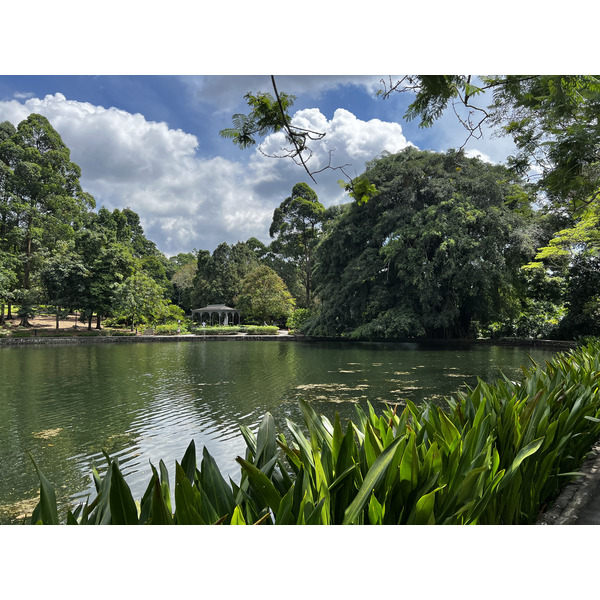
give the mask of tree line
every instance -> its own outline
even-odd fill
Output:
[[[369,164],[365,173],[341,183],[353,200],[321,231],[312,255],[314,302],[305,330],[311,334],[359,337],[465,336],[475,334],[529,337],[572,337],[600,334],[600,151],[600,78],[589,75],[565,76],[557,75],[481,76],[408,76],[384,86],[378,93],[387,99],[397,92],[410,92],[414,97],[404,117],[419,120],[420,127],[433,127],[443,113],[451,106],[467,132],[459,150],[433,154],[408,149],[396,156],[383,156]],[[295,129],[289,113],[295,97],[279,92],[272,77],[274,97],[268,93],[246,94],[250,114],[233,116],[233,128],[220,132],[243,149],[258,143],[260,137],[283,130],[291,149],[281,151],[304,169],[314,182],[318,172],[309,170],[310,147],[326,135]],[[511,137],[517,149],[504,166],[492,166],[467,160],[461,150],[469,139],[482,136],[484,124],[491,126],[495,135]],[[492,93],[492,102],[485,105],[486,92]]]
[[[461,103],[482,119],[464,122],[470,137],[485,119],[515,140],[518,153],[502,166],[467,157],[461,149],[430,153],[410,147],[397,154],[383,154],[369,162],[364,173],[350,182],[340,182],[350,194],[347,204],[326,208],[309,184],[298,182],[273,213],[269,245],[255,238],[166,258],[144,234],[138,216],[131,209],[94,211],[94,199],[79,186],[79,167],[70,161],[68,149],[44,117],[32,115],[17,127],[0,123],[0,303],[19,305],[23,325],[34,303],[43,300],[60,310],[77,308],[89,317],[115,319],[154,320],[211,304],[226,304],[241,309],[249,322],[291,321],[310,335],[358,338],[470,337],[474,335],[561,338],[600,334],[599,134],[600,84],[595,77],[526,76],[482,77],[476,86],[471,78],[460,76],[418,76],[390,85],[386,95],[408,86],[416,96],[405,117],[421,119],[422,126],[432,126],[450,102]],[[260,103],[248,103],[262,114],[255,136],[278,130],[276,100],[262,93]],[[485,89],[494,89],[493,105],[481,108],[473,102]],[[537,163],[541,177],[530,182],[524,170]],[[259,119],[236,114],[233,125]],[[287,109],[294,97],[286,97]]]
[[[0,123],[0,323],[13,318],[12,307],[17,306],[20,325],[27,326],[37,304],[48,304],[55,308],[57,322],[68,311],[78,311],[88,320],[88,328],[92,328],[92,316],[96,316],[96,327],[100,329],[102,319],[109,317],[134,325],[149,318],[164,318],[172,312],[174,289],[171,279],[179,267],[178,261],[167,259],[144,234],[138,214],[128,208],[110,211],[105,208],[94,211],[95,199],[80,188],[80,168],[70,160],[70,151],[46,118],[38,114],[31,114],[15,128],[10,122]]]

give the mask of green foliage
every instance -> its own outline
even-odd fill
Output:
[[[264,264],[251,272],[242,282],[242,292],[238,298],[237,307],[245,318],[267,323],[274,319],[286,319],[292,314],[295,307],[295,302],[281,278],[271,269]]]
[[[242,281],[248,274],[260,265],[259,258],[251,246],[243,242],[239,242],[231,246],[226,243],[219,244],[212,254],[206,250],[199,250],[197,260],[197,270],[193,284],[194,288],[190,295],[192,305],[198,308],[211,304],[224,304],[228,306],[236,306],[236,300],[242,290]]]
[[[46,118],[38,114],[32,114],[20,123],[12,135],[7,135],[10,131],[4,127],[0,145],[0,211],[2,215],[2,238],[13,243],[13,249],[23,265],[19,271],[20,287],[28,291],[32,284],[31,278],[42,251],[51,250],[60,242],[73,237],[73,225],[78,222],[86,211],[95,205],[93,198],[82,190],[79,183],[80,169],[75,163],[71,162],[69,150]]]
[[[296,308],[293,313],[287,320],[286,325],[289,329],[294,330],[301,330],[303,325],[307,322],[311,315],[311,310],[304,308]]]
[[[276,335],[278,331],[278,327],[274,326],[262,326],[250,325],[240,326],[240,331],[247,333],[249,335]]]
[[[312,274],[314,266],[313,261],[314,251],[319,239],[326,212],[324,207],[318,200],[316,193],[305,183],[297,183],[292,190],[292,195],[284,200],[279,207],[275,209],[269,232],[270,236],[275,239],[271,245],[271,251],[294,262],[303,282],[305,291],[304,306],[310,308],[312,300]]]
[[[359,205],[368,202],[368,200],[377,194],[377,189],[374,184],[370,183],[368,179],[363,175],[347,182],[343,180],[338,180],[338,184],[353,198],[354,198]]]
[[[154,280],[144,273],[137,272],[127,279],[121,284],[117,284],[114,289],[114,295],[116,310],[131,318],[131,328],[133,329],[136,324],[151,321],[156,321],[167,316],[168,310],[168,304],[164,297],[164,291]]]
[[[203,327],[196,327],[192,329],[192,332],[201,335],[229,335],[236,334],[242,331],[243,328],[240,326],[207,326]]]
[[[288,111],[297,97],[283,93],[279,95],[280,103],[269,93],[260,92],[256,94],[248,93],[244,97],[251,111],[249,115],[235,114],[232,119],[234,127],[220,131],[221,137],[232,140],[234,144],[243,149],[256,145],[256,136],[263,137],[270,133],[275,133],[283,129],[285,121],[291,121]]]
[[[172,334],[184,334],[189,332],[189,323],[186,321],[182,321],[181,323],[173,322],[165,324],[157,324],[154,328],[154,330],[157,335]]]
[[[518,184],[503,167],[489,165],[455,151],[439,154],[408,148],[402,152],[373,161],[364,176],[380,191],[365,204],[353,204],[338,217],[318,247],[315,274],[318,292],[322,302],[319,313],[307,323],[307,333],[314,335],[345,335],[354,337],[403,338],[425,335],[433,337],[463,337],[473,335],[472,321],[487,323],[497,320],[502,310],[502,299],[513,295],[521,265],[533,255],[537,234],[535,217],[523,215],[525,201]],[[520,199],[517,211],[510,208],[517,195]]]
[[[553,499],[578,467],[600,434],[600,346],[595,342],[557,356],[543,367],[533,364],[519,383],[502,378],[493,386],[480,381],[477,386],[448,399],[448,411],[428,402],[418,407],[409,401],[399,414],[397,405],[378,416],[370,404],[366,412],[357,406],[356,417],[344,430],[337,415],[333,423],[316,413],[308,403],[300,401],[305,427],[287,421],[291,441],[276,433],[273,418],[267,413],[255,433],[242,425],[241,432],[247,446],[245,457],[236,459],[241,469],[239,484],[225,481],[205,447],[199,469],[193,440],[180,463],[175,463],[175,503],[172,507],[169,474],[162,460],[158,470],[151,464],[152,476],[140,503],[135,503],[117,462],[107,457],[108,469],[102,478],[94,468],[97,497],[67,513],[67,524],[246,524],[250,523],[297,524],[527,524],[536,521],[541,507]],[[54,524],[59,522],[53,487],[38,469],[40,480],[40,501],[33,513],[31,523]]]
[[[503,337],[521,338],[560,339],[565,337],[561,327],[561,322],[565,317],[567,312],[564,306],[545,301],[529,300],[526,309],[519,312],[518,316],[505,318],[503,321],[490,323],[481,333],[484,337],[498,338]]]

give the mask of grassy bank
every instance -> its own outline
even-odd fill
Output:
[[[521,382],[502,380],[491,386],[480,381],[476,387],[449,399],[446,411],[432,404],[390,407],[380,415],[357,408],[355,420],[344,429],[337,417],[333,424],[302,401],[303,427],[288,421],[289,437],[276,433],[272,416],[265,415],[256,434],[244,427],[240,428],[247,445],[245,457],[237,457],[241,472],[240,485],[224,480],[215,462],[204,447],[199,465],[193,441],[176,467],[173,480],[162,460],[153,471],[144,496],[136,503],[116,461],[107,456],[108,467],[103,476],[94,470],[97,497],[59,518],[52,484],[41,475],[40,501],[30,521],[34,523],[141,524],[235,524],[256,523],[297,524],[530,524],[576,472],[594,442],[600,437],[600,344],[595,342],[559,355],[545,364],[524,368]],[[173,488],[175,504],[170,503]]]

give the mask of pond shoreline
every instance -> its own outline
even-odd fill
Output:
[[[486,339],[400,339],[389,340],[379,339],[352,340],[345,338],[323,337],[312,337],[290,334],[286,332],[275,335],[253,335],[243,334],[221,335],[148,335],[116,336],[104,335],[56,337],[46,337],[0,338],[0,346],[75,344],[106,343],[168,342],[239,341],[278,341],[331,342],[353,343],[360,342],[391,343],[410,343],[445,346],[452,345],[488,345],[556,348],[557,351],[576,347],[578,342],[566,340],[549,340],[518,338]]]
[[[44,337],[9,338],[0,339],[0,346],[7,345],[38,345],[106,343],[166,342],[181,341],[197,342],[223,340],[230,341],[274,341],[278,340],[293,341],[297,339],[295,335],[258,335],[236,334],[234,335],[143,335],[121,336],[100,335],[94,336]]]

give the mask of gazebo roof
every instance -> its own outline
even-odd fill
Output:
[[[223,304],[213,304],[215,305],[210,304],[212,305],[207,305],[206,307],[195,309],[191,312],[206,311],[206,312],[213,311],[234,311],[238,310],[227,306]]]

